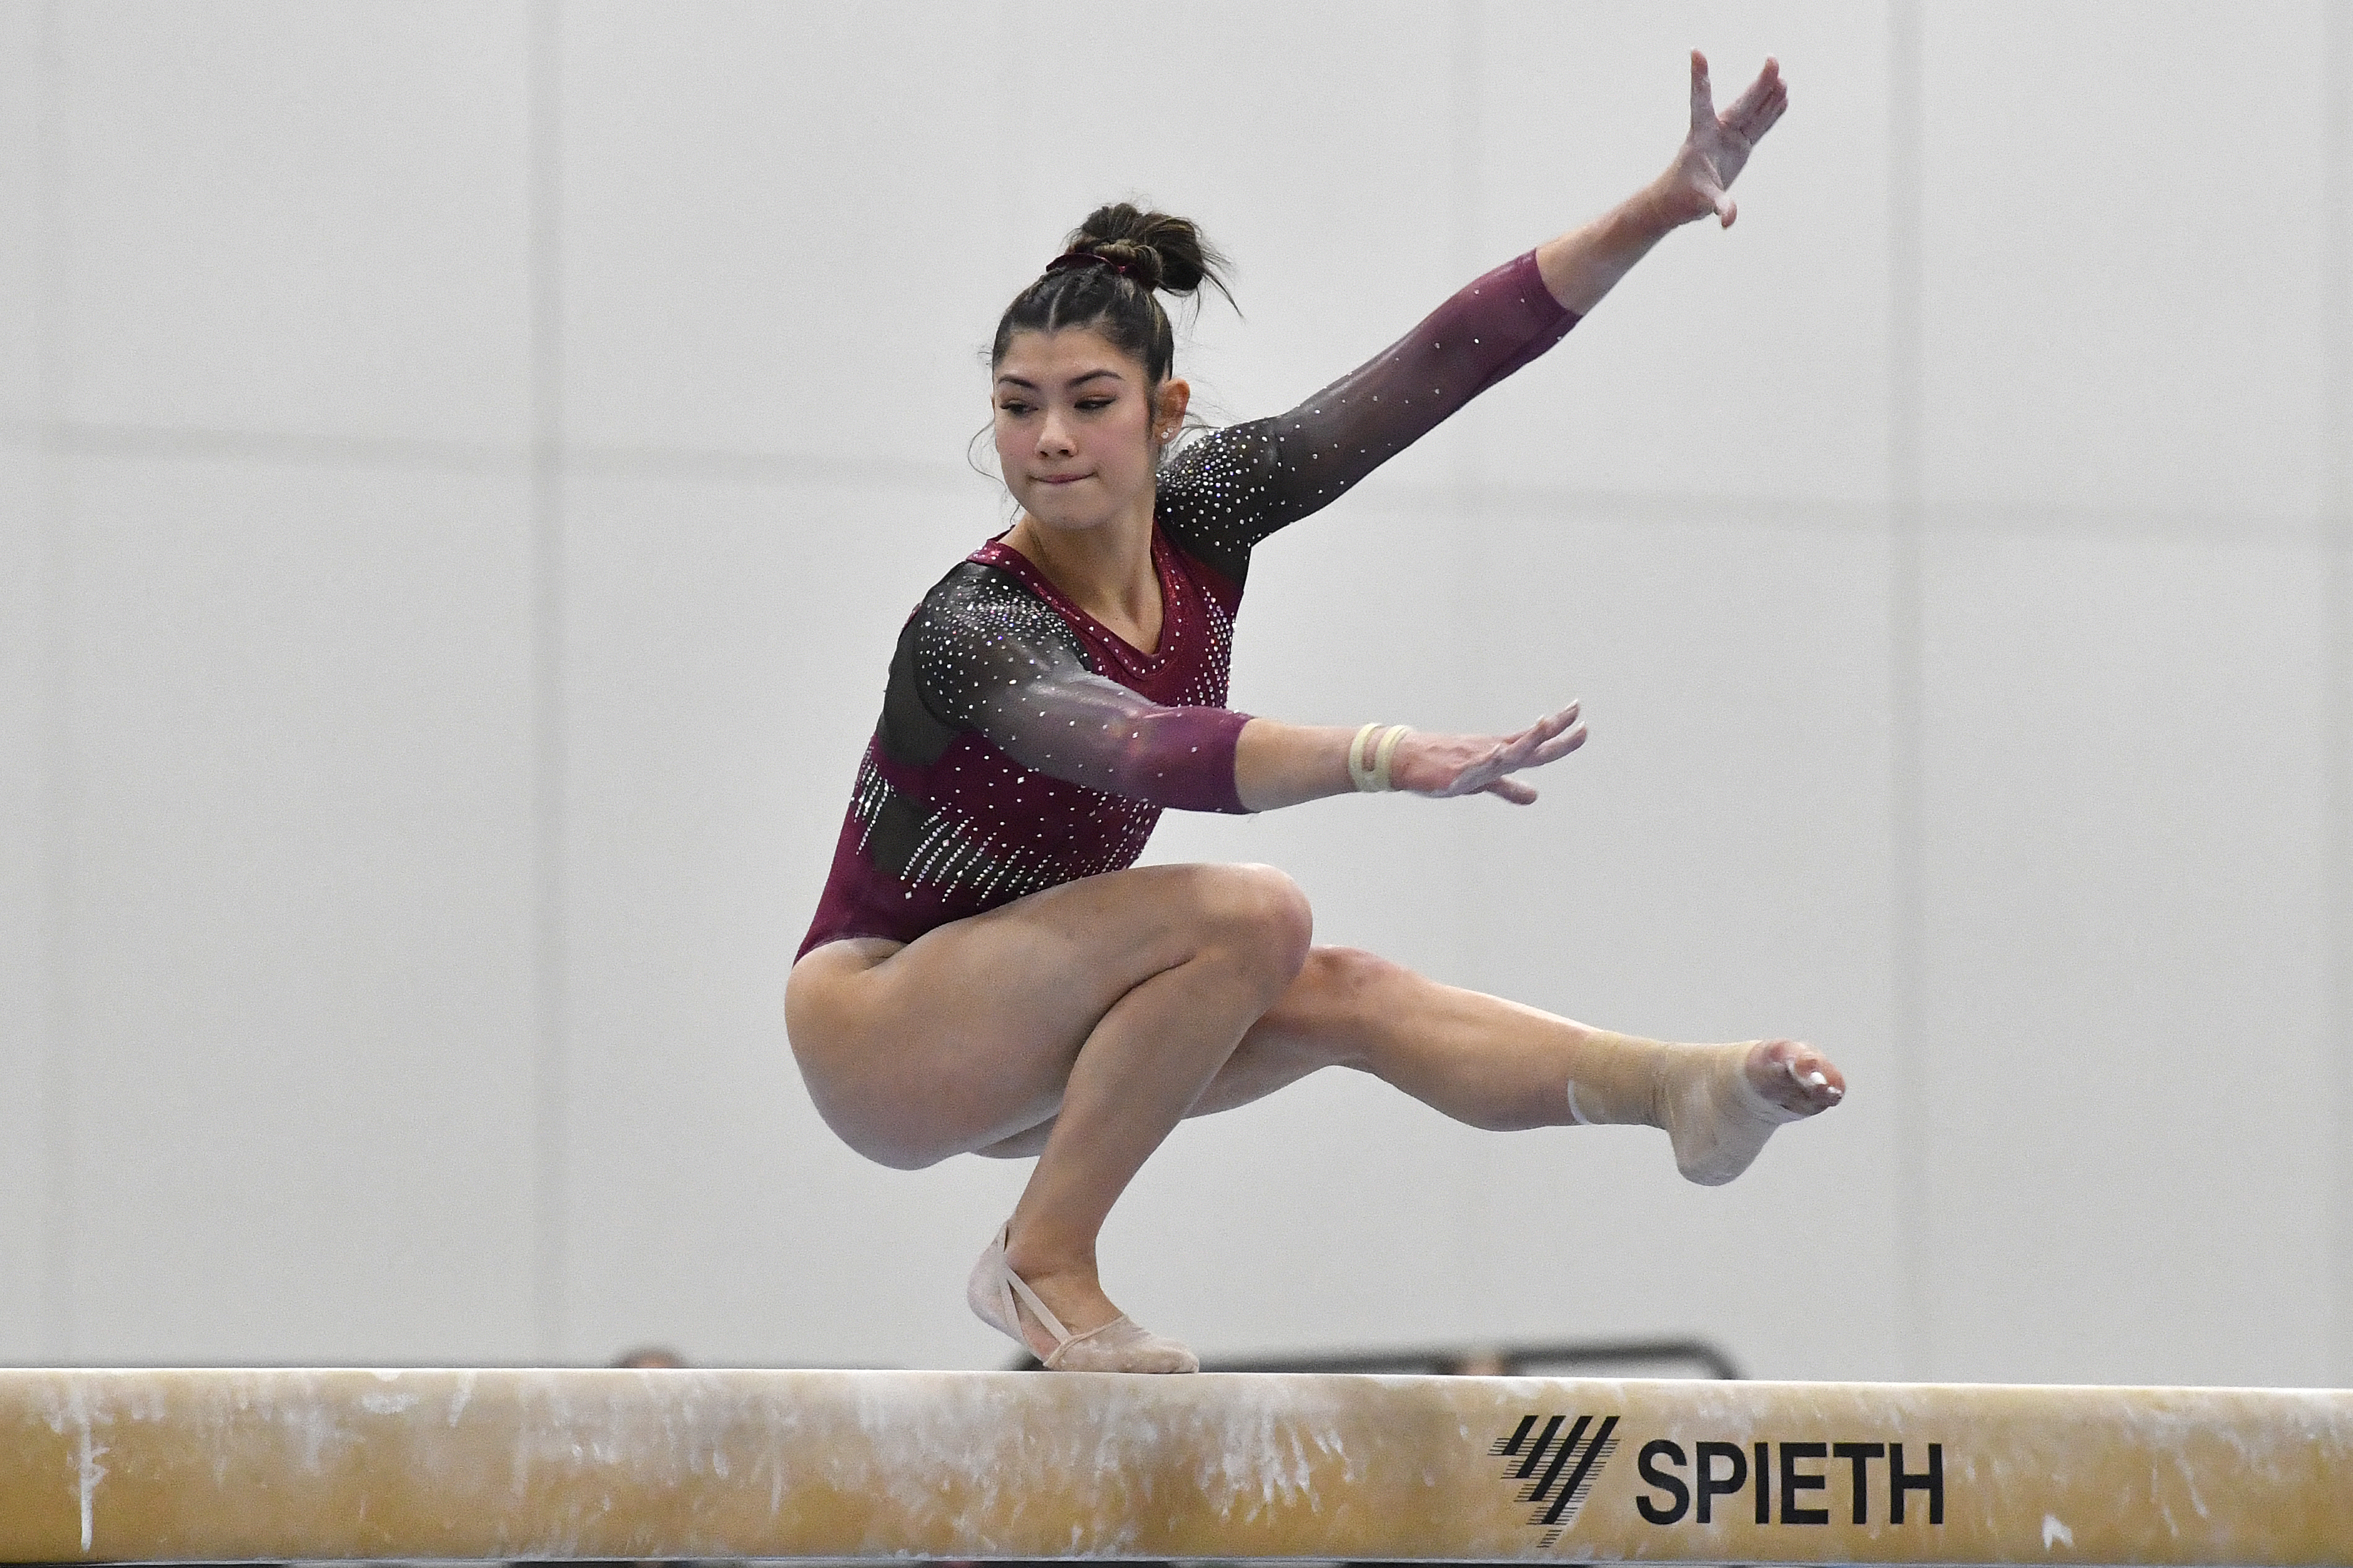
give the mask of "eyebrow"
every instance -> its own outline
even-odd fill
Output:
[[[1121,379],[1118,371],[1107,368],[1100,368],[1071,378],[1066,385],[1075,387],[1099,378]],[[998,385],[1008,384],[1033,391],[1039,390],[1035,384],[1026,379],[1008,374],[1001,374],[997,378]]]

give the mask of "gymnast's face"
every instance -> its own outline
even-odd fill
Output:
[[[1140,508],[1149,517],[1158,454],[1181,420],[1190,390],[1179,380],[1164,382],[1156,398],[1147,398],[1145,367],[1091,328],[1066,328],[1049,332],[1015,332],[995,371],[993,428],[1002,474],[1018,502],[1036,523],[1058,531],[1092,529]]]

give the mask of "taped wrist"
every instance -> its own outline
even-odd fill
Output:
[[[1352,740],[1347,752],[1347,768],[1356,791],[1367,793],[1388,792],[1396,788],[1390,773],[1397,746],[1410,731],[1404,725],[1384,726],[1376,721],[1363,726]]]

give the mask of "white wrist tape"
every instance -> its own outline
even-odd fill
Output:
[[[1395,788],[1391,776],[1392,761],[1398,743],[1410,731],[1404,725],[1383,726],[1376,721],[1363,726],[1353,738],[1347,752],[1347,765],[1352,783],[1358,791],[1369,793],[1387,792]]]

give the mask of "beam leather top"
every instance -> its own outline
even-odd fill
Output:
[[[0,1371],[0,1562],[978,1557],[1879,1563],[2337,1563],[2353,1562],[2353,1394],[2325,1392],[1225,1374],[1161,1377],[989,1373],[535,1370]]]

